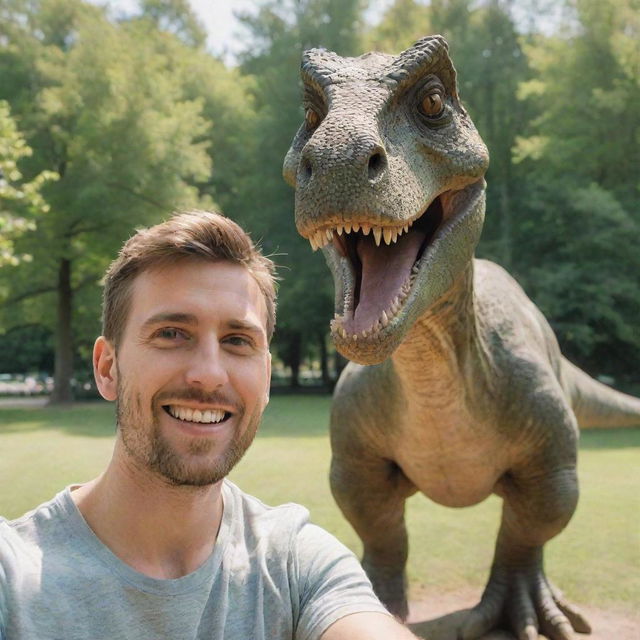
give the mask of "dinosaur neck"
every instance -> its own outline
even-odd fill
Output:
[[[401,344],[394,353],[392,358],[395,370],[407,389],[414,389],[423,395],[426,388],[437,395],[441,394],[448,395],[469,379],[469,365],[483,362],[486,351],[483,347],[477,325],[473,281],[473,261],[467,268],[449,290],[425,313],[414,324]]]

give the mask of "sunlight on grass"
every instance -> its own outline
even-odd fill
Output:
[[[583,432],[580,459],[581,498],[577,513],[565,531],[548,545],[546,557],[547,573],[572,599],[583,604],[633,610],[640,597],[640,580],[637,569],[640,564],[640,429]],[[114,430],[113,406],[99,402],[62,409],[0,409],[0,514],[13,518],[51,497],[69,483],[86,481],[101,471],[110,459]],[[330,399],[322,396],[274,396],[267,411],[255,444],[231,475],[232,480],[267,503],[298,502],[310,509],[312,518],[360,554],[360,542],[333,502],[328,483],[330,451],[327,433]],[[408,500],[407,511],[410,545],[409,577],[412,585],[452,591],[466,585],[481,588],[487,576],[500,514],[500,500],[494,497],[475,507],[453,510],[436,505],[420,494]]]

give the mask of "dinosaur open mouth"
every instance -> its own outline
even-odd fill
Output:
[[[342,264],[339,275],[333,268],[338,290],[336,315],[332,323],[332,334],[344,340],[355,341],[372,339],[381,334],[396,317],[401,315],[411,296],[415,281],[419,276],[427,254],[464,214],[469,204],[482,190],[484,184],[482,180],[460,190],[444,192],[436,197],[420,215],[400,226],[381,226],[356,220],[325,226],[306,234],[314,249],[328,245],[327,250],[336,256],[336,264]]]
[[[353,295],[344,309],[340,333],[344,333],[343,337],[361,334],[363,338],[368,334],[384,328],[399,309],[408,294],[418,267],[414,269],[443,220],[442,200],[438,196],[423,214],[410,227],[407,231],[398,235],[394,242],[377,244],[373,233],[365,234],[362,230],[341,235],[335,234],[333,240],[334,245],[341,255],[349,259],[353,269],[354,279]]]

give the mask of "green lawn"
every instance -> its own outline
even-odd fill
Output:
[[[583,431],[580,458],[581,502],[569,527],[548,546],[546,564],[549,575],[576,603],[634,611],[640,598],[640,429]],[[63,409],[0,409],[0,514],[12,518],[54,495],[64,485],[90,479],[105,466],[110,456],[114,431],[113,406],[96,402]],[[243,489],[272,504],[288,501],[300,502],[310,509],[313,521],[327,528],[359,554],[359,541],[334,504],[328,488],[327,475],[330,454],[327,432],[330,398],[318,396],[274,396],[269,407],[257,441],[231,476]],[[453,590],[463,585],[482,586],[487,575],[499,515],[500,501],[493,498],[476,507],[455,510],[439,507],[418,494],[410,500],[407,511],[411,549],[409,572],[411,584]]]

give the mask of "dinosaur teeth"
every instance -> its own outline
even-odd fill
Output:
[[[358,233],[360,230],[365,237],[372,232],[376,246],[380,246],[383,241],[387,246],[397,242],[399,237],[404,233],[408,232],[411,223],[398,227],[378,227],[367,223],[349,222],[343,224],[338,224],[333,228],[327,228],[310,233],[308,238],[312,248],[315,251],[333,240],[334,233],[341,237],[343,234]]]

